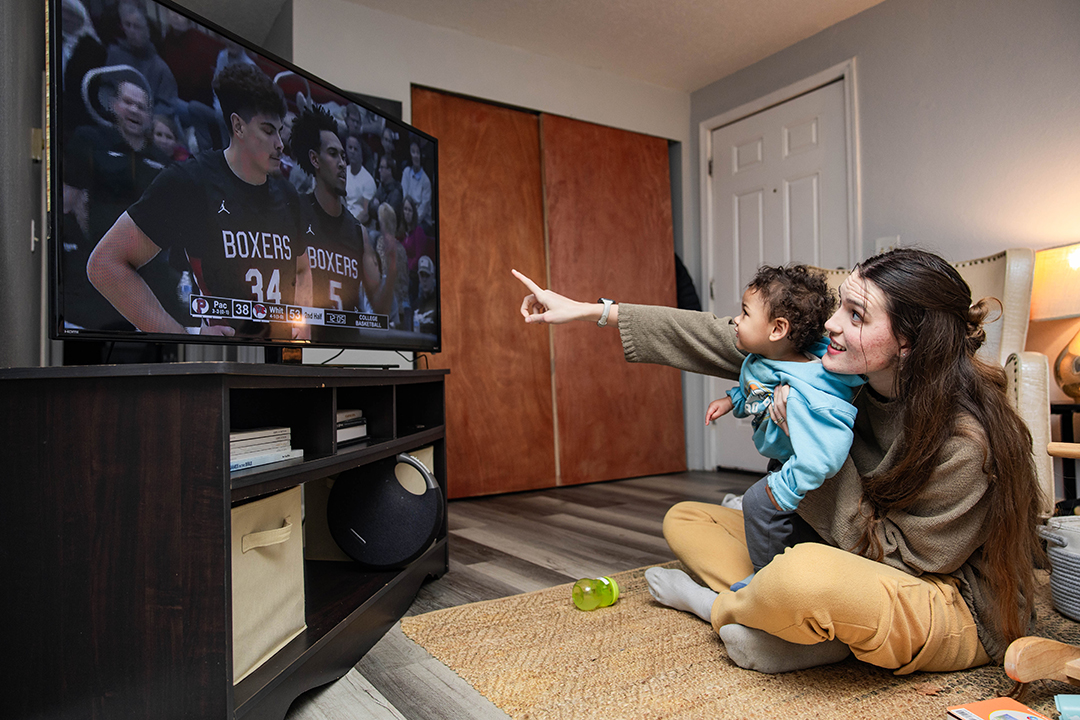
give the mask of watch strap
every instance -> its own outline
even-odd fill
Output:
[[[611,307],[614,301],[610,299],[601,297],[597,302],[603,303],[604,307],[601,316],[597,322],[597,327],[602,327],[606,326]]]

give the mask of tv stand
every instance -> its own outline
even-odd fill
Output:
[[[434,451],[434,474],[446,496],[444,371],[374,371],[327,367],[229,363],[178,363],[0,370],[0,462],[9,492],[9,511],[0,542],[12,663],[0,699],[0,717],[30,717],[281,719],[299,693],[343,676],[407,610],[422,582],[448,570],[446,519],[428,551],[402,570],[365,573],[353,562],[304,561],[307,629],[237,685],[232,682],[230,510],[234,505],[430,445]],[[303,463],[229,472],[228,431],[267,425],[289,425],[295,447],[304,448]],[[333,421],[337,408],[363,408],[371,439],[366,445],[337,448]]]

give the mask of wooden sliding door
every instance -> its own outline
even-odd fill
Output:
[[[439,140],[439,211],[443,353],[430,356],[431,367],[451,369],[446,385],[446,439],[449,497],[456,498],[685,470],[681,375],[670,368],[626,364],[616,328],[600,329],[585,323],[550,328],[525,324],[518,311],[525,290],[509,272],[512,267],[574,299],[593,300],[601,294],[626,302],[675,305],[675,276],[667,145],[664,140],[567,119],[516,110],[415,87],[412,92],[412,123]]]
[[[524,324],[518,310],[524,292],[510,272],[511,267],[546,283],[546,269],[538,119],[536,115],[414,87],[412,94],[412,124],[438,138],[441,296],[443,352],[429,356],[431,366],[452,370],[446,381],[448,496],[463,497],[553,486],[556,475],[549,331]]]
[[[675,306],[676,302],[672,217],[667,140],[546,114],[540,119],[549,242],[550,287],[577,300],[594,301],[602,294],[619,302]],[[554,370],[561,485],[686,470],[681,374],[672,368],[628,363],[623,359],[617,327],[599,329],[592,324],[578,323],[557,328],[554,334]]]

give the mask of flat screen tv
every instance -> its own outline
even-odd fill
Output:
[[[437,140],[403,122],[378,105],[344,91],[252,45],[167,0],[49,0],[49,126],[52,338],[67,340],[234,343],[286,348],[298,346],[427,351],[440,350],[438,181]]]

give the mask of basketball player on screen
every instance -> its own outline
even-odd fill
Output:
[[[321,106],[315,106],[300,115],[293,128],[292,148],[301,167],[315,178],[315,190],[309,197],[314,221],[303,236],[306,251],[301,259],[298,275],[298,288],[310,283],[314,307],[342,311],[368,311],[385,315],[389,313],[397,274],[396,254],[388,254],[385,278],[379,267],[379,256],[366,230],[345,208],[347,160],[334,118]],[[315,333],[332,329],[315,327]]]
[[[311,305],[310,298],[294,293],[299,256],[303,254],[303,231],[309,223],[294,188],[277,173],[283,148],[280,135],[287,106],[279,89],[261,70],[250,64],[233,64],[217,75],[213,84],[230,132],[230,145],[223,151],[208,151],[160,173],[144,195],[121,216],[94,249],[88,264],[88,276],[96,288],[140,331],[160,333],[198,332],[205,335],[287,338],[295,335],[294,329],[284,322],[260,322],[230,319],[187,329],[171,317],[136,271],[165,249],[172,265],[179,269],[189,269],[196,281],[196,295],[279,305]]]

